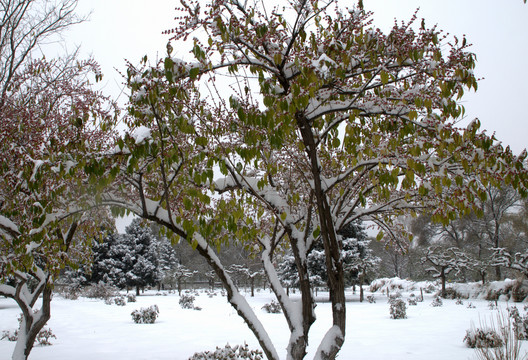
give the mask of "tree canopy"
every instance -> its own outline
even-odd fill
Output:
[[[105,203],[123,208],[164,225],[168,230],[192,243],[211,265],[228,290],[228,299],[253,330],[269,359],[279,358],[260,324],[241,302],[233,283],[212,249],[235,240],[259,252],[268,276],[292,332],[287,355],[295,359],[304,358],[311,324],[315,321],[307,256],[315,240],[323,244],[334,321],[315,357],[334,359],[345,338],[344,272],[339,231],[356,220],[374,222],[381,230],[377,238],[398,242],[404,249],[408,236],[394,219],[401,215],[427,210],[435,221],[446,223],[472,210],[478,211],[475,200],[486,197],[486,186],[508,184],[526,196],[526,153],[517,156],[480,130],[477,118],[464,128],[457,127],[457,121],[465,112],[459,101],[466,91],[478,88],[474,72],[475,56],[469,51],[466,39],[450,38],[435,26],[418,25],[416,13],[408,22],[396,23],[387,35],[371,25],[370,14],[358,8],[344,9],[332,1],[303,0],[270,8],[260,1],[250,5],[237,1],[215,1],[203,6],[197,1],[181,2],[177,27],[166,32],[174,35],[166,57],[155,65],[128,66],[128,82],[131,92],[128,124],[132,131],[118,142],[115,153],[122,171],[115,175],[114,189],[105,195]],[[301,308],[293,305],[280,285],[273,265],[277,249],[290,248],[295,259],[301,292]],[[172,55],[175,42],[192,41],[191,58],[181,59]]]

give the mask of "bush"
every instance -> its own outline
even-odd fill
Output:
[[[9,341],[17,341],[18,337],[18,330],[13,331],[5,330],[4,330],[0,339],[1,340],[7,339]]]
[[[124,296],[120,295],[114,298],[114,303],[119,306],[124,306],[126,305],[126,301]]]
[[[366,298],[366,300],[370,303],[375,303],[376,301],[375,302],[375,297],[372,295],[368,295]]]
[[[503,345],[503,343],[499,335],[495,330],[491,329],[471,329],[466,331],[466,336],[465,334],[464,341],[468,347],[473,348],[490,348],[499,347]]]
[[[416,306],[417,304],[417,299],[415,297],[411,297],[407,299],[409,306]]]
[[[438,296],[436,296],[433,300],[431,304],[431,306],[435,307],[439,307],[443,306],[443,302],[441,298]]]
[[[405,301],[404,301],[400,298],[396,297],[389,299],[390,309],[390,317],[393,319],[403,319],[407,318],[406,312],[407,308]]]
[[[134,310],[131,314],[132,318],[135,323],[142,324],[151,324],[155,323],[159,313],[159,309],[157,305],[153,305],[147,308],[142,308],[139,310]]]
[[[68,286],[63,287],[59,293],[64,299],[73,300],[77,300],[79,297],[81,293],[81,287],[72,285]]]
[[[56,336],[52,333],[51,329],[43,329],[37,334],[37,338],[36,338],[39,344],[45,346],[52,345],[51,341],[50,343],[50,338],[52,338],[56,339]]]
[[[467,296],[462,293],[461,293],[454,288],[450,287],[448,287],[447,289],[446,287],[445,295],[444,299],[454,299],[467,298]],[[439,293],[436,295],[438,296],[441,294]]]
[[[461,298],[457,298],[456,302],[454,303],[457,305],[463,305],[464,303],[462,299]]]
[[[522,302],[528,295],[528,288],[524,286],[524,284],[522,280],[516,280],[513,285],[512,289],[511,290],[511,299],[515,302]]]
[[[521,357],[520,354],[521,343],[515,335],[515,329],[510,317],[505,315],[502,311],[498,311],[496,317],[496,321],[492,321],[490,327],[483,327],[487,330],[478,329],[468,331],[464,339],[469,346],[475,348],[477,359],[484,360],[509,360],[526,359],[526,354]]]
[[[470,301],[467,306],[467,308],[473,309],[477,307],[474,305],[473,305]]]
[[[195,296],[191,295],[189,294],[191,293],[189,293],[181,295],[179,302],[179,303],[182,308],[185,309],[201,310],[201,308],[194,305]]]
[[[102,283],[89,286],[84,289],[83,294],[85,297],[106,300],[112,298],[118,294],[118,289],[109,285]]]
[[[136,299],[136,295],[131,293],[127,294],[127,302],[134,302],[138,301]]]
[[[266,304],[262,307],[266,312],[271,313],[277,314],[282,313],[282,310],[280,305],[277,301],[273,300],[272,299],[271,303]]]
[[[516,338],[520,340],[524,340],[528,339],[528,315],[521,316],[518,309],[514,305],[514,307],[508,309],[509,315],[514,324],[512,324]]]
[[[56,340],[56,336],[53,334],[51,329],[49,329],[43,328],[37,335],[36,340],[37,340],[39,344],[43,346],[52,345],[52,344],[50,340],[51,338],[55,338]],[[11,331],[5,330],[3,330],[1,338],[0,336],[0,340],[6,339],[13,342],[18,340],[18,330]],[[20,324],[21,317],[19,318],[19,322]]]
[[[263,360],[263,353],[259,350],[249,350],[247,344],[244,344],[244,346],[239,345],[232,347],[228,344],[223,348],[217,347],[214,352],[207,351],[194,354],[189,360],[255,360]]]

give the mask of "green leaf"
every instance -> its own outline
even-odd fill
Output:
[[[389,79],[389,74],[387,72],[383,71],[381,71],[380,76],[381,81],[384,85],[388,83]]]
[[[199,68],[193,68],[189,71],[189,75],[191,79],[195,79],[199,74],[200,70]]]

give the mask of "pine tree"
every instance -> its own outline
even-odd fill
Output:
[[[125,228],[125,234],[121,237],[123,245],[128,249],[121,261],[124,263],[124,279],[126,286],[136,287],[136,295],[139,295],[140,289],[148,285],[155,285],[160,280],[158,270],[158,263],[154,244],[156,240],[150,228],[142,226],[140,219],[134,219],[130,225]]]

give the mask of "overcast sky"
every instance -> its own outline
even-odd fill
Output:
[[[467,121],[478,116],[484,129],[491,133],[495,132],[498,139],[506,145],[510,145],[515,153],[519,153],[528,146],[528,84],[528,6],[521,0],[445,0],[441,1],[423,0],[363,0],[365,8],[373,11],[375,24],[385,30],[389,29],[395,19],[408,20],[416,9],[421,8],[417,16],[430,25],[438,24],[441,29],[459,37],[465,34],[477,56],[476,76],[486,78],[480,82],[478,91],[465,96],[463,102],[466,109]],[[146,54],[152,59],[163,56],[168,37],[160,33],[174,25],[175,7],[179,4],[178,0],[79,0],[78,12],[85,14],[91,11],[90,21],[77,26],[66,34],[69,44],[81,45],[82,54],[91,54],[103,67],[105,90],[116,96],[122,86],[122,80],[115,69],[125,72],[125,58],[136,64]],[[340,0],[342,4],[352,6],[356,1]]]

